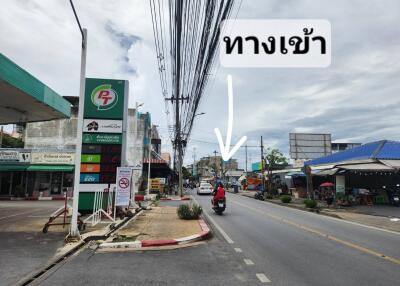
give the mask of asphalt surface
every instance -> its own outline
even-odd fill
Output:
[[[50,272],[38,283],[42,285],[261,285],[265,284],[276,285],[399,285],[400,277],[400,234],[362,226],[329,217],[275,205],[228,193],[228,206],[226,212],[221,216],[214,214],[210,204],[210,196],[198,196],[194,194],[194,198],[202,205],[207,219],[213,228],[214,237],[205,244],[183,249],[141,252],[136,251],[101,253],[87,249],[68,259],[64,264]],[[176,202],[169,202],[165,204],[179,204]]]
[[[65,234],[60,228],[57,232],[50,229],[47,234],[42,234],[42,228],[51,213],[63,204],[63,202],[55,201],[0,201],[0,285],[13,285],[22,278],[42,268],[55,254],[58,249],[64,245],[63,241]]]
[[[217,223],[234,243],[230,244],[233,248],[241,248],[243,255],[254,262],[254,266],[260,267],[273,285],[400,285],[400,233],[392,233],[362,226],[336,219],[312,213],[279,206],[232,194],[228,194],[228,204],[226,213],[222,216],[214,215],[210,208],[210,197],[195,197],[201,204],[211,219]],[[377,254],[383,254],[390,257],[382,258]]]

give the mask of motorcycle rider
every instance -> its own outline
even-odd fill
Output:
[[[225,200],[225,192],[223,184],[220,181],[217,186],[216,190],[214,190],[213,195],[212,203],[214,206],[214,203],[220,200],[226,201]]]

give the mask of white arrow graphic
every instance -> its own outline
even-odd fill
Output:
[[[228,161],[240,147],[247,139],[247,136],[243,136],[235,145],[232,150],[230,150],[233,122],[233,95],[232,80],[232,76],[228,74],[227,78],[228,84],[228,123],[226,139],[225,145],[224,147],[222,136],[219,128],[215,128],[214,130],[216,134],[219,144],[221,156],[224,161]]]

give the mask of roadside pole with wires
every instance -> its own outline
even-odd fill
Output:
[[[263,142],[263,138],[261,135],[261,142],[260,146],[261,150],[261,167],[262,183],[262,191],[265,191],[265,186],[264,169],[264,149]]]

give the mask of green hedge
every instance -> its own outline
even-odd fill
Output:
[[[306,199],[305,201],[304,199],[304,203],[307,208],[316,208],[317,206],[317,201],[315,200],[310,199]]]
[[[282,203],[290,203],[292,201],[292,197],[288,195],[282,195],[280,198]]]

